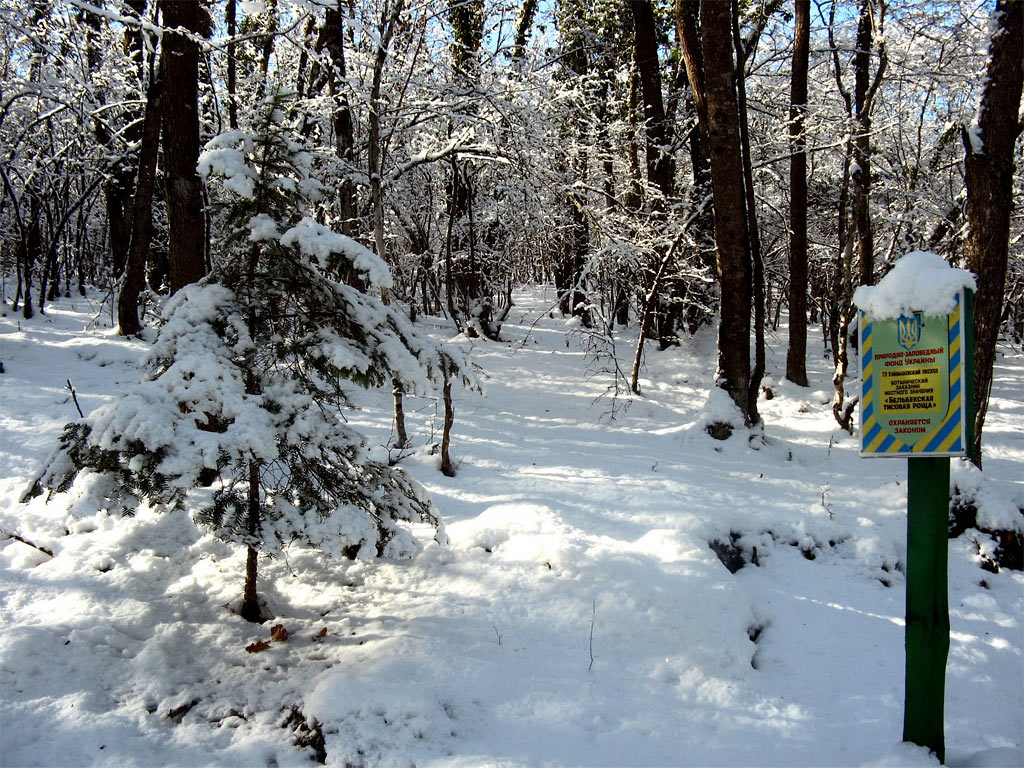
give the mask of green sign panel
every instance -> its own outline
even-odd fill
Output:
[[[861,455],[866,456],[966,456],[962,393],[964,357],[961,353],[962,302],[958,296],[956,307],[951,315],[933,316],[917,313],[893,319],[873,319],[866,313],[861,314],[862,406]]]

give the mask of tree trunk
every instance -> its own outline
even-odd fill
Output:
[[[393,388],[394,420],[395,418],[396,435],[395,448],[402,450],[410,446],[405,422],[404,401],[404,393],[400,385],[395,384]]]
[[[879,4],[877,19],[879,63],[872,79],[870,65],[875,36],[874,0],[862,0],[858,24],[857,47],[853,61],[855,82],[852,100],[842,85],[839,57],[832,30],[835,8],[834,3],[830,15],[829,37],[835,69],[835,76],[848,113],[855,121],[855,135],[847,144],[847,154],[844,160],[844,181],[840,198],[840,243],[841,255],[836,280],[833,313],[841,317],[837,322],[834,355],[837,364],[833,378],[834,394],[832,409],[837,422],[851,434],[854,429],[852,417],[857,398],[847,402],[845,398],[845,381],[848,369],[848,332],[856,312],[852,304],[852,248],[855,240],[858,259],[857,275],[860,284],[869,286],[873,281],[874,268],[873,237],[870,218],[871,152],[870,146],[871,114],[874,97],[881,83],[887,64],[886,48],[882,30],[885,8],[884,2]],[[851,182],[849,196],[851,213],[850,230],[845,225],[845,201],[847,193],[847,178]]]
[[[451,380],[446,374],[444,379],[443,392],[444,416],[441,449],[441,472],[448,477],[455,477],[456,471],[450,457],[450,441],[451,431],[454,421],[454,411],[451,393]]]
[[[974,433],[970,453],[971,461],[981,468],[982,434],[988,405],[1003,307],[1007,271],[1009,224],[1013,204],[1014,144],[1022,129],[1018,116],[1024,81],[1024,2],[1020,0],[998,0],[993,18],[996,24],[991,42],[984,90],[976,124],[964,133],[968,228],[964,248],[967,266],[979,278],[974,307],[975,346],[974,361]]]
[[[380,116],[381,100],[380,96],[384,64],[387,58],[389,45],[403,10],[404,0],[396,0],[388,18],[383,19],[372,74],[368,121],[367,158],[374,226],[374,241],[378,257],[385,260],[383,196],[381,181],[381,143]]]
[[[524,0],[521,10],[511,53],[511,57],[518,59],[523,57],[526,44],[537,8],[538,4],[538,0]]]
[[[239,613],[245,620],[255,623],[261,623],[264,619],[259,603],[257,588],[258,566],[258,550],[251,541],[247,547],[246,570],[241,608]],[[260,499],[259,462],[255,460],[249,460],[249,478],[247,520],[247,532],[251,540],[255,539],[259,533],[260,525]]]
[[[248,621],[258,623],[264,621],[258,600],[257,585],[258,548],[261,532],[260,461],[253,457],[248,462],[248,479],[246,524],[248,540],[245,582],[240,615]],[[246,288],[248,307],[247,327],[251,339],[257,339],[259,323],[255,296],[257,289],[256,278],[259,259],[259,248],[254,245],[250,251],[247,265]],[[260,395],[261,386],[254,369],[256,360],[251,347],[247,354],[245,392],[249,396]]]
[[[712,195],[710,161],[703,138],[707,133],[707,108],[705,95],[703,54],[701,50],[698,26],[699,18],[699,2],[695,0],[676,0],[676,28],[693,109],[697,117],[697,124],[689,131],[688,142],[693,181],[691,203],[698,214],[693,222],[693,238],[697,245],[696,264],[710,275],[716,271],[715,256],[713,210],[707,199]],[[702,325],[712,320],[716,298],[712,290],[698,284],[689,288],[686,312],[688,328],[692,334]]]
[[[792,67],[789,130],[792,155],[790,166],[790,243],[789,263],[790,279],[788,296],[789,312],[789,339],[786,367],[786,378],[800,386],[808,386],[806,369],[808,240],[807,235],[807,168],[806,139],[804,130],[807,107],[810,22],[810,0],[795,0],[795,37]]]
[[[163,38],[164,51],[161,58],[165,84],[163,117],[165,170],[167,174],[168,242],[171,293],[200,279],[206,274],[204,247],[205,225],[202,204],[202,185],[196,169],[200,148],[198,100],[198,75],[199,51],[197,43],[185,35],[167,31]],[[198,0],[163,0],[161,5],[165,27],[180,27],[198,35],[200,30],[201,10]]]
[[[145,268],[152,238],[152,204],[155,186],[160,127],[162,116],[162,78],[159,74],[150,85],[148,90],[141,148],[139,152],[138,175],[133,203],[132,226],[125,273],[118,298],[118,311],[119,333],[124,336],[137,334],[142,330],[138,312],[138,299],[145,283]]]
[[[757,423],[757,411],[751,409],[748,397],[751,378],[750,363],[750,317],[752,305],[752,269],[748,237],[738,108],[733,55],[732,2],[702,2],[700,8],[701,47],[703,55],[707,120],[706,142],[711,162],[712,187],[714,202],[714,223],[719,281],[723,298],[718,343],[718,385],[725,389],[741,412],[747,425]]]
[[[658,189],[661,198],[653,202],[652,209],[664,211],[674,193],[674,164],[672,155],[667,149],[671,141],[671,133],[666,118],[662,92],[657,36],[654,15],[650,0],[634,0],[630,4],[633,15],[636,64],[640,78],[645,122],[647,175],[649,183]]]
[[[336,152],[339,158],[351,167],[355,165],[355,143],[353,119],[349,102],[342,81],[346,76],[346,64],[344,50],[344,24],[339,2],[339,8],[328,8],[325,15],[324,32],[325,45],[333,65],[329,82],[330,93],[334,101],[333,122]],[[338,186],[339,215],[343,234],[350,236],[355,234],[358,213],[356,189],[354,183],[347,178],[343,178]]]
[[[115,275],[120,275],[125,267],[131,230],[130,202],[131,198],[131,182],[134,170],[128,157],[123,157],[103,185],[107,216],[108,236],[113,271]],[[94,74],[101,63],[102,53],[99,49],[98,35],[102,28],[102,17],[84,8],[79,15],[85,25],[86,61],[90,74]],[[96,117],[94,121],[94,135],[97,142],[111,154],[115,154],[118,150],[113,144],[111,133],[103,119]],[[139,141],[139,129],[131,120],[125,128],[123,139],[130,144]],[[132,43],[138,32],[132,28],[127,27],[124,40],[126,52],[132,52]],[[104,103],[105,95],[101,87],[97,93],[100,103]],[[103,8],[103,0],[96,0],[95,7]]]
[[[32,298],[32,283],[33,269],[36,262],[42,254],[42,237],[40,220],[41,214],[39,198],[33,191],[29,191],[30,201],[30,209],[27,236],[23,242],[21,248],[23,260],[22,268],[23,284],[23,301],[22,314],[24,319],[31,319],[35,313]],[[40,306],[43,302],[43,296],[39,295]]]
[[[657,195],[649,201],[649,208],[655,214],[654,225],[659,226],[671,204],[674,195],[675,165],[673,156],[669,150],[672,138],[664,104],[658,51],[657,28],[650,0],[634,0],[630,5],[633,17],[635,61],[642,94],[645,136],[646,171],[649,188],[657,190]],[[679,343],[676,331],[681,321],[684,288],[680,281],[671,277],[676,265],[669,265],[669,271],[660,282],[665,290],[665,295],[655,294],[660,346],[664,349]],[[662,242],[656,249],[656,259],[660,263],[668,245]]]
[[[747,56],[740,30],[738,3],[734,3],[732,11],[733,37],[736,61],[735,80],[736,86],[747,227],[747,243],[751,273],[754,333],[755,341],[755,358],[748,385],[748,411],[755,423],[759,420],[757,409],[761,383],[766,367],[765,331],[766,319],[765,284],[764,267],[761,249],[760,233],[757,220],[750,145],[746,95],[746,76],[745,67]]]
[[[871,113],[873,98],[884,72],[886,64],[884,37],[879,40],[880,62],[872,83],[870,65],[876,21],[874,17],[874,0],[862,0],[858,29],[856,51],[854,57],[854,105],[857,129],[854,145],[854,165],[852,171],[852,215],[855,228],[859,261],[859,281],[861,285],[872,285],[874,269],[873,238],[870,216],[871,160]],[[884,3],[879,8],[878,28],[880,32],[884,13]]]
[[[562,244],[560,262],[555,268],[556,287],[559,292],[560,308],[563,313],[580,318],[586,328],[592,324],[586,292],[582,283],[590,245],[590,227],[586,213],[587,199],[575,186],[565,196],[565,212],[569,223]],[[561,9],[565,51],[562,60],[566,75],[579,85],[591,73],[586,41],[576,14],[582,10],[578,4],[564,5]],[[564,151],[564,160],[559,161],[560,170],[567,172],[573,182],[585,182],[588,174],[589,160],[586,137],[591,127],[583,110],[578,110],[572,124],[566,127],[565,144],[577,146]]]
[[[475,190],[470,174],[470,162],[453,156],[451,165],[452,171],[449,189],[448,210],[452,226],[452,247],[451,272],[454,296],[449,302],[456,312],[455,321],[461,324],[468,336],[482,335],[494,339],[498,336],[490,326],[487,280],[484,271],[485,267],[477,258],[472,221]],[[484,8],[483,0],[449,0],[449,14],[454,41],[451,47],[455,84],[466,96],[476,89],[479,76],[476,57],[483,40]],[[475,107],[467,106],[468,113],[475,112]],[[455,116],[452,125],[459,120]]]
[[[237,90],[237,44],[234,39],[237,33],[237,5],[236,0],[226,0],[225,7],[225,20],[229,41],[227,45],[227,70],[226,77],[229,123],[229,127],[233,130],[238,129]]]

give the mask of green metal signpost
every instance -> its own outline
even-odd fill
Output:
[[[908,458],[908,500],[905,645],[906,653],[904,740],[926,747],[944,762],[944,682],[949,643],[948,576],[948,536],[950,456],[967,456],[973,424],[973,293],[966,289],[958,295],[955,309],[946,317],[912,313],[898,318],[874,319],[862,311],[860,321],[862,380],[861,415],[861,456]]]

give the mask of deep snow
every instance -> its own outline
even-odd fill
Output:
[[[141,513],[133,519],[112,518],[87,507],[87,497],[18,504],[18,497],[76,412],[65,382],[70,379],[86,412],[126,391],[147,345],[115,337],[93,301],[64,299],[30,322],[7,311],[0,327],[0,526],[54,552],[53,558],[11,538],[0,542],[0,762],[4,765],[306,765],[314,749],[297,746],[292,709],[321,724],[328,765],[409,766],[935,765],[923,750],[901,743],[906,462],[859,460],[857,439],[837,429],[830,413],[830,369],[812,333],[808,389],[784,381],[785,329],[770,336],[764,442],[743,432],[717,443],[702,430],[720,405],[709,394],[715,342],[709,331],[667,353],[648,349],[640,397],[625,410],[600,397],[612,379],[586,356],[580,328],[554,314],[553,290],[519,292],[500,343],[456,340],[485,373],[485,395],[457,392],[453,452],[459,475],[446,479],[426,446],[440,439],[439,403],[408,397],[409,429],[417,450],[401,462],[430,491],[448,526],[449,546],[432,544],[413,562],[348,562],[294,547],[282,558],[261,560],[262,591],[277,619],[263,626],[248,624],[224,608],[240,595],[245,553],[199,532],[184,514]],[[981,555],[995,546],[988,536],[972,530],[950,542],[951,647],[947,669],[946,736],[948,765],[1021,766],[1024,759],[1024,576],[980,569]],[[1020,526],[1024,494],[1024,354],[1002,347],[988,416],[984,476],[954,461],[954,482],[975,492],[987,522]],[[384,457],[391,427],[389,394],[369,393],[348,417]],[[732,541],[751,563],[732,575],[708,544]],[[258,654],[244,650],[280,622],[290,636]],[[633,333],[620,336],[620,359],[630,360]]]

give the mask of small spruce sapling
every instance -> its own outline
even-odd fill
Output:
[[[362,245],[303,214],[318,197],[321,187],[311,175],[312,159],[286,128],[281,94],[269,99],[263,122],[253,133],[233,129],[209,142],[197,168],[219,194],[221,222],[228,232],[210,276],[177,292],[165,305],[155,342],[143,364],[147,374],[126,396],[65,427],[59,446],[23,498],[66,492],[77,480],[96,483],[107,509],[130,515],[141,501],[162,509],[184,509],[218,537],[244,545],[249,555],[240,614],[251,622],[266,619],[256,594],[257,556],[298,539],[329,554],[363,558],[415,556],[421,545],[400,522],[422,521],[434,526],[436,540],[444,541],[443,526],[425,491],[401,470],[367,457],[364,438],[345,422],[346,385],[381,386],[392,380],[408,393],[426,394],[453,377],[476,387],[470,366],[460,354],[434,342],[369,292],[390,288],[391,275],[385,263]]]

